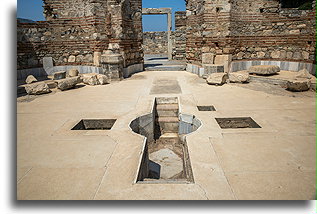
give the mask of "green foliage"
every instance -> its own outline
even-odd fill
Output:
[[[312,3],[311,2],[307,2],[298,7],[299,10],[309,10],[314,9],[312,7]]]
[[[297,8],[301,10],[307,10],[312,9],[312,0],[280,0],[281,3],[283,8]]]

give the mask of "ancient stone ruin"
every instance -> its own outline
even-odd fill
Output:
[[[247,70],[250,66],[266,64],[279,66],[281,70],[298,71],[304,68],[308,70],[311,74],[315,74],[315,17],[314,19],[315,1],[311,10],[303,10],[284,8],[278,0],[270,1],[266,0],[218,1],[186,0],[186,11],[175,12],[176,30],[171,32],[171,13],[169,8],[142,8],[142,0],[105,1],[107,0],[87,1],[78,0],[74,3],[66,0],[54,1],[50,0],[44,0],[44,13],[47,20],[33,23],[18,23],[18,79],[25,79],[30,74],[41,76],[76,67],[80,73],[98,73],[105,74],[112,79],[120,79],[130,76],[133,72],[143,71],[143,59],[144,53],[169,53],[169,59],[187,60],[187,71],[201,75],[216,72],[223,66],[224,72],[233,72],[241,70]],[[142,33],[142,14],[168,14],[168,31],[164,33],[158,33],[154,32]],[[48,62],[52,66],[45,67]]]
[[[30,22],[17,21],[17,72],[18,86],[17,111],[17,200],[264,200],[313,200],[316,196],[316,76],[315,0],[308,2],[305,7],[287,8],[290,1],[278,0],[185,0],[186,11],[176,11],[171,8],[142,8],[142,0],[43,0],[46,21]],[[161,14],[167,16],[167,29],[163,32],[143,32],[142,15]]]

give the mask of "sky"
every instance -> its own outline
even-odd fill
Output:
[[[44,21],[45,19],[43,15],[43,4],[42,0],[17,0],[17,18],[23,18],[30,19],[36,21]],[[167,7],[172,8],[173,31],[175,27],[174,15],[175,11],[185,11],[186,9],[185,4],[185,0],[143,0],[142,4],[143,4],[142,8],[158,8]],[[143,31],[167,31],[167,15],[143,15]]]

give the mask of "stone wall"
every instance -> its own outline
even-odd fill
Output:
[[[145,54],[167,54],[168,44],[168,40],[167,31],[162,31],[160,32],[144,32],[143,35],[143,50]]]
[[[202,56],[203,38],[204,19],[203,14],[204,16],[204,10],[205,1],[203,0],[187,0],[186,3],[187,29],[186,27],[186,58],[189,63],[201,63]]]
[[[300,61],[313,63],[315,58],[315,11],[300,10],[294,9],[284,9],[279,7],[278,1],[265,1],[261,0],[253,1],[251,5],[249,1],[244,0],[240,1],[235,1],[232,6],[231,19],[234,20],[231,24],[230,29],[230,33],[233,38],[233,43],[237,48],[232,52],[233,56],[233,60],[250,59],[266,59]]]
[[[232,60],[261,60],[284,61],[294,61],[306,63],[315,63],[315,47],[316,43],[315,34],[315,8],[312,10],[303,10],[280,8],[279,0],[241,0],[237,1],[223,0],[187,0],[187,62],[195,64],[202,64],[202,53],[218,55],[232,55]]]
[[[173,37],[174,41],[173,46],[173,59],[176,60],[185,60],[186,58],[186,12],[184,11],[176,11],[175,14],[175,30],[173,33]]]
[[[127,67],[131,65],[143,63],[143,52],[141,47],[143,38],[142,31],[142,0],[124,0],[120,1],[116,0],[76,0],[72,1],[64,0],[44,0],[44,13],[47,21],[28,24],[22,23],[18,23],[17,30],[17,53],[18,69],[34,68],[42,66],[42,61],[43,57],[52,57],[55,66],[73,65],[80,65],[101,66],[101,55],[104,54],[111,48],[111,52],[122,55],[123,61],[123,67]]]

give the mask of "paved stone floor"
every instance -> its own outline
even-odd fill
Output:
[[[136,74],[125,80],[101,86],[86,86],[71,90],[39,96],[33,99],[18,98],[17,109],[17,198],[21,200],[30,200],[37,199],[50,200],[83,199],[87,200],[122,199],[195,199],[199,200],[264,199],[315,199],[315,131],[315,92],[291,93],[275,86],[278,93],[271,93],[276,90],[271,86],[267,89],[265,85],[260,86],[252,83],[248,85],[228,84],[220,87],[207,85],[205,81],[192,74],[182,71],[149,71]],[[128,124],[137,117],[151,112],[153,99],[158,96],[179,96],[182,113],[193,114],[202,121],[202,127],[187,136],[187,143],[195,182],[191,184],[135,184],[141,152],[143,147],[143,137],[132,132]],[[257,129],[220,129],[215,117],[251,117],[263,128]],[[111,130],[70,130],[81,119],[99,119],[118,119]],[[198,111],[197,105],[213,105],[217,111]],[[166,85],[172,91],[164,90]]]

